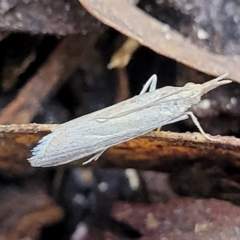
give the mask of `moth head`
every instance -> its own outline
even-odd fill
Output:
[[[189,99],[190,105],[196,104],[200,102],[202,94],[201,84],[197,84],[190,82],[186,84],[185,83],[184,90],[182,93],[182,96],[188,99]]]
[[[186,84],[185,84],[184,88],[189,95],[190,100],[192,104],[196,104],[199,102],[200,102],[202,96],[206,93],[222,85],[224,85],[232,82],[230,81],[232,80],[223,80],[226,76],[228,74],[225,74],[217,78],[211,80],[202,84],[197,84],[190,82]]]

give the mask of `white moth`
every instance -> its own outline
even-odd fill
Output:
[[[174,87],[168,86],[156,90],[157,76],[153,75],[145,84],[140,94],[129,99],[95,112],[83,116],[60,125],[53,129],[51,133],[43,137],[32,151],[33,156],[28,160],[32,166],[46,167],[64,164],[86,157],[91,157],[85,164],[93,160],[97,160],[102,153],[110,147],[134,138],[149,132],[162,126],[168,124],[183,120],[191,117],[194,123],[202,134],[208,139],[212,140],[203,130],[194,114],[190,111],[188,111],[191,106],[200,102],[202,95],[219,86],[230,83],[230,80],[221,80],[228,74],[225,74],[217,78],[202,84],[187,83],[184,87]]]

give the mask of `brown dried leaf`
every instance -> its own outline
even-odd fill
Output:
[[[136,40],[143,45],[158,53],[198,70],[214,76],[222,75],[227,72],[229,73],[229,77],[239,82],[240,82],[240,74],[239,70],[240,60],[240,56],[226,56],[214,54],[208,51],[202,50],[178,33],[170,28],[169,26],[158,21],[135,6],[131,4],[126,0],[119,1],[115,0],[110,1],[106,0],[79,0],[82,5],[93,15],[102,22],[112,27],[131,38]]]
[[[240,151],[240,139],[232,137],[226,137],[216,136],[214,141],[207,140],[199,133],[182,133],[162,132],[153,132],[124,143],[118,145],[107,150],[98,161],[91,163],[87,167],[94,165],[101,167],[106,167],[127,168],[132,167],[140,169],[152,169],[157,170],[172,171],[176,163],[187,163],[202,160],[200,161],[219,165],[227,162],[233,165],[236,169],[239,167]],[[51,128],[56,125],[27,124],[25,125],[0,125],[0,139],[1,143],[0,150],[0,173],[5,175],[10,174],[25,174],[33,171],[26,159],[30,156],[30,150],[42,136],[50,132]],[[82,161],[77,161],[76,164],[82,167]]]
[[[106,166],[112,165],[116,167],[131,167],[139,169],[150,169],[164,171],[170,171],[174,169],[176,164],[185,163],[189,163],[201,160],[202,162],[206,161],[213,164],[222,164],[228,162],[238,168],[240,155],[239,151],[240,147],[240,139],[233,137],[226,137],[218,136],[214,137],[215,141],[208,141],[201,133],[182,133],[166,132],[160,131],[162,132],[153,132],[113,147],[108,150],[103,157],[106,159]],[[97,161],[96,164],[104,164],[104,161]]]
[[[198,240],[213,239],[215,240],[224,238],[225,239],[239,239],[240,235],[239,228],[240,220],[239,216],[240,212],[239,208],[229,203],[222,201],[211,199],[213,200],[196,200],[189,198],[176,198],[171,199],[167,204],[161,203],[148,205],[119,203],[115,206],[114,213],[115,217],[122,221],[129,223],[135,228],[140,230],[143,235],[142,240],[168,239],[171,240],[191,240],[193,239]],[[114,236],[110,236],[111,239],[119,239]]]
[[[37,142],[41,137],[49,132],[52,126],[46,125],[38,125],[32,124],[26,125],[0,125],[0,140],[1,144],[0,149],[0,172],[1,176],[23,176],[33,173],[36,169],[31,168],[29,164],[26,159],[30,154],[30,150]]]

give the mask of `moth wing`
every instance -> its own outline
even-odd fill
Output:
[[[93,154],[101,150],[97,145],[92,144],[93,140],[93,136],[89,135],[83,135],[69,129],[64,130],[60,129],[55,131],[45,136],[39,141],[37,145],[32,151],[32,156],[28,160],[32,166],[40,166],[44,167],[49,166],[54,166],[70,162]]]
[[[75,160],[94,154],[114,145],[144,134],[154,129],[166,124],[172,119],[172,115],[166,115],[162,112],[161,121],[156,124],[148,124],[139,131],[139,123],[142,123],[142,118],[135,124],[130,125],[126,119],[133,121],[143,115],[146,123],[146,118],[152,118],[152,111],[145,111],[153,106],[155,102],[170,101],[166,98],[181,90],[180,88],[174,91],[170,91],[161,98],[154,101],[150,101],[149,103],[144,105],[140,104],[140,108],[135,106],[133,101],[123,102],[119,104],[121,110],[126,106],[128,110],[115,113],[119,108],[115,105],[84,116],[65,123],[53,129],[52,133],[45,136],[41,139],[36,147],[32,150],[33,156],[28,159],[32,166],[51,166],[63,164]],[[113,121],[102,122],[97,119],[108,119]],[[131,119],[130,117],[126,118],[128,114],[132,114]],[[154,120],[158,119],[159,117],[155,115]],[[153,120],[149,119],[149,123]]]
[[[164,103],[171,101],[183,100],[183,97],[178,95],[178,93],[182,91],[182,88],[176,88],[175,86],[175,91],[171,91],[167,92],[167,88],[171,89],[172,90],[173,88],[174,87],[166,87],[164,88],[158,90],[160,90],[164,89],[164,93],[168,92],[168,93],[163,95],[162,97],[159,97],[152,101],[148,103],[138,107],[124,111],[119,112],[121,113],[116,113],[110,116],[98,116],[97,121],[102,122],[107,121],[105,120],[126,116],[135,112],[139,112],[139,111],[144,109],[145,108],[150,107],[155,104],[159,104]],[[175,95],[176,95],[176,97],[172,99],[167,99],[172,96]],[[152,92],[144,93],[147,94],[153,94]],[[139,94],[138,96],[140,96]]]

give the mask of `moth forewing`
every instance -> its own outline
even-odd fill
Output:
[[[32,166],[39,166],[43,167],[60,165],[69,162],[94,155],[91,159],[97,159],[103,151],[110,147],[142,135],[148,132],[167,124],[186,119],[190,116],[199,129],[205,137],[209,138],[205,133],[198,122],[196,117],[188,110],[192,105],[199,102],[203,94],[221,85],[232,82],[229,80],[224,80],[220,81],[225,75],[203,84],[187,84],[182,87],[165,87],[154,91],[156,83],[154,78],[150,79],[139,95],[114,105],[62,124],[53,129],[51,133],[43,137],[32,151],[33,156],[28,159]],[[146,92],[148,87],[152,92]]]
[[[54,130],[52,133],[44,137],[43,140],[37,148],[36,154],[29,161],[34,166],[47,166],[51,164],[58,165],[61,158],[61,164],[88,156],[120,143],[144,134],[154,129],[158,128],[160,124],[166,124],[173,120],[173,112],[169,111],[164,111],[167,105],[155,105],[148,108],[144,108],[138,111],[125,116],[111,119],[107,119],[107,121],[101,122],[94,120],[92,120],[82,125],[79,118],[78,126],[63,130],[62,128]],[[164,112],[163,116],[160,118],[158,112]],[[175,112],[177,112],[175,108]]]

